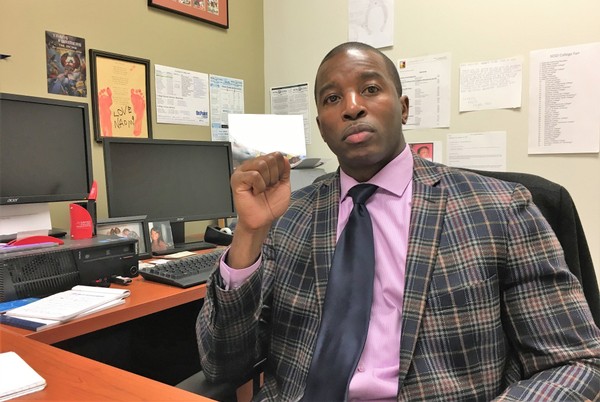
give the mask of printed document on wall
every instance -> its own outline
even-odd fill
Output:
[[[568,47],[531,51],[530,56],[529,118],[528,154],[561,153],[600,153],[600,73],[600,43],[593,43]]]
[[[400,59],[397,65],[403,88],[403,94],[408,96],[410,104],[408,120],[405,129],[439,128],[450,127],[450,81],[451,57],[450,53],[439,54],[421,57]]]
[[[393,45],[394,31],[394,0],[348,0],[348,40],[362,42],[370,45],[376,48],[388,47]]]
[[[521,56],[507,59],[460,64],[460,91],[459,112],[465,112],[470,111],[521,107],[522,79],[522,69],[523,61]]]
[[[305,141],[309,145],[311,141],[309,118],[309,106],[308,83],[303,83],[301,84],[291,85],[280,87],[274,87],[270,89],[271,99],[271,113],[279,115],[303,115]]]
[[[490,132],[478,132],[449,134],[447,140],[447,163],[449,166],[487,171],[506,171],[507,148],[506,147],[506,131],[492,131]]]
[[[214,75],[210,75],[209,79],[210,93],[211,127],[211,137],[213,141],[229,141],[228,114],[244,114],[244,80]]]
[[[209,118],[208,79],[208,74],[159,65],[155,65],[155,79],[157,123],[165,123],[208,126]]]

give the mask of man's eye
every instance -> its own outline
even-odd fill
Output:
[[[368,86],[365,91],[370,94],[373,94],[379,92],[379,88],[375,86]]]
[[[329,95],[324,99],[324,103],[332,103],[338,100],[340,98],[336,95]]]

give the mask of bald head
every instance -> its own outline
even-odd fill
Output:
[[[346,42],[335,47],[327,53],[319,65],[319,69],[327,61],[338,54],[352,50],[359,50],[373,53],[379,56],[383,60],[389,75],[393,82],[399,97],[402,96],[402,90],[401,81],[395,65],[387,56],[377,49],[364,43],[358,42]],[[315,80],[314,91],[315,101],[317,97],[317,92],[316,78]]]

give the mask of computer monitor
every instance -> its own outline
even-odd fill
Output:
[[[83,200],[87,198],[90,191],[93,178],[88,113],[88,105],[83,103],[11,94],[0,93],[0,205]]]
[[[230,142],[110,138],[104,137],[104,156],[109,217],[122,217],[140,215],[147,215],[148,222],[170,221],[175,246],[185,242],[184,222],[235,217],[235,213],[230,182],[233,166],[231,146]]]

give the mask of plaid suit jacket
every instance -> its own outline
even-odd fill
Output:
[[[600,400],[600,330],[595,326],[578,281],[568,270],[558,240],[522,186],[431,163],[415,156],[413,194],[401,338],[398,400],[488,401],[496,398],[506,400]],[[266,356],[265,383],[255,400],[296,401],[302,396],[318,330],[335,243],[339,201],[339,174],[294,192],[289,210],[274,225],[264,246],[262,266],[239,289],[224,291],[218,269],[209,281],[206,300],[197,322],[198,340],[202,366],[208,379],[213,381],[234,380],[248,373],[259,358]]]

